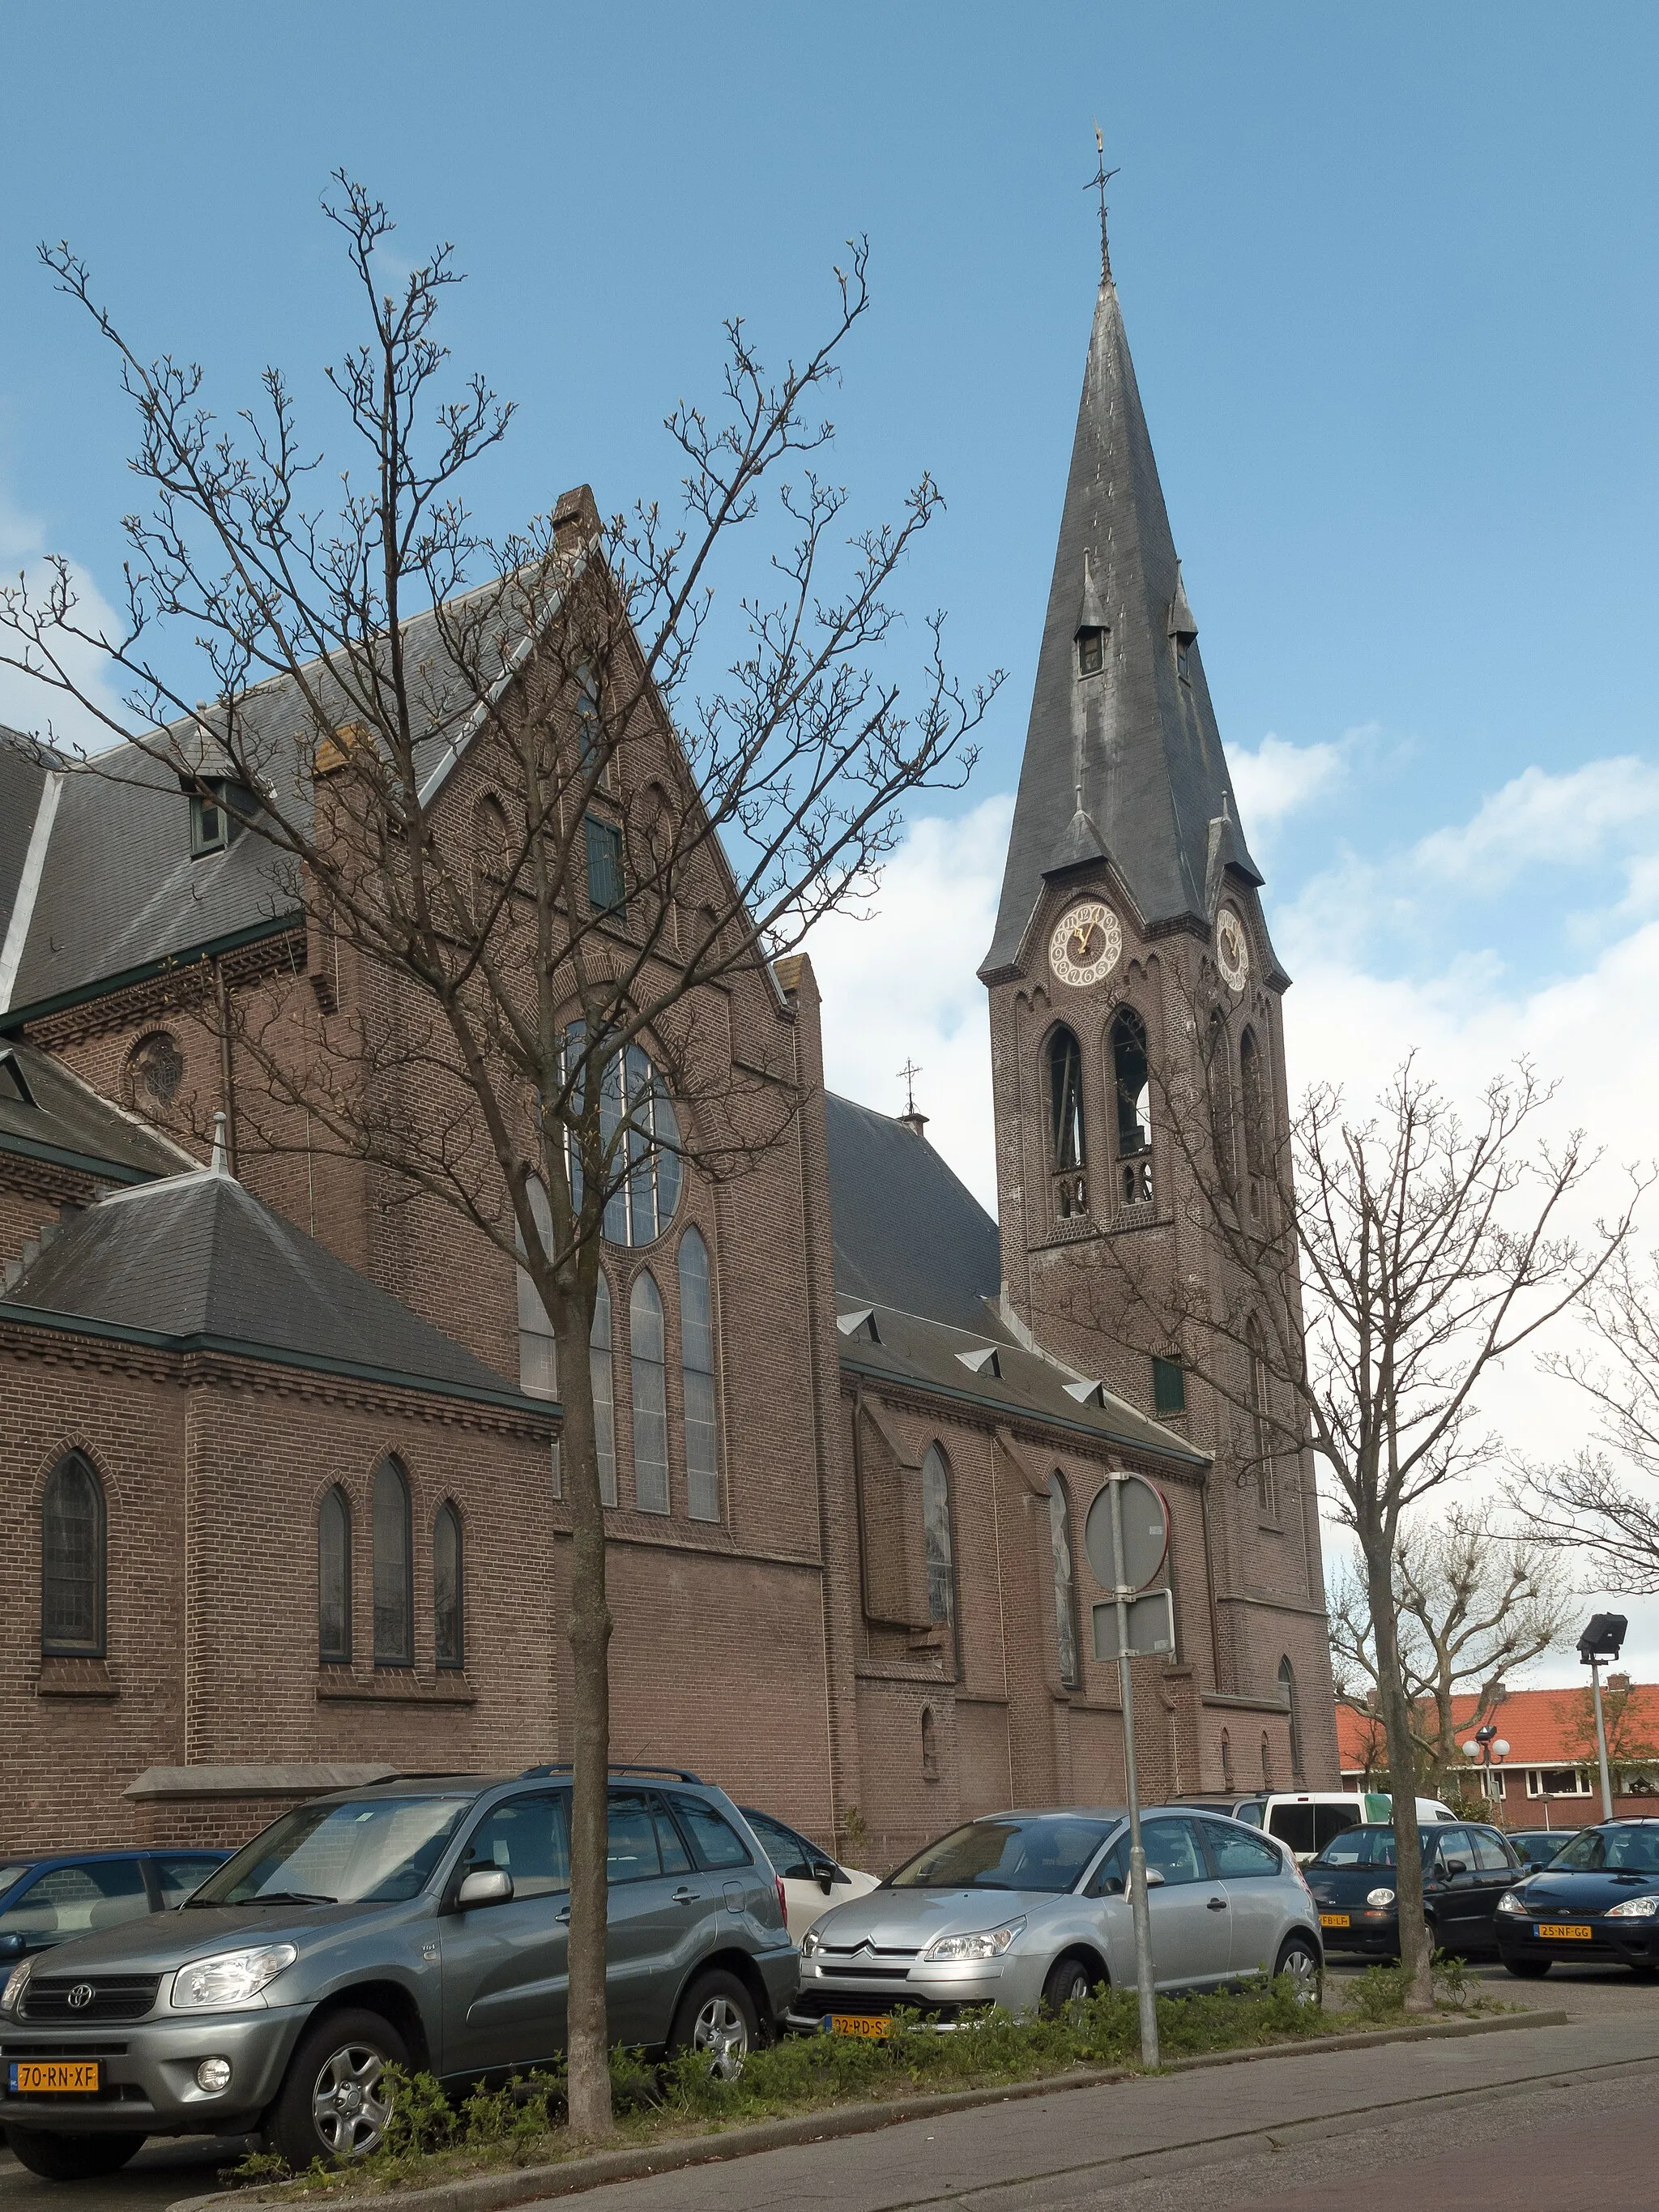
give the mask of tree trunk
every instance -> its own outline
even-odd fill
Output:
[[[577,1297],[559,1300],[551,1313],[557,1346],[562,1419],[562,1467],[572,1513],[573,1551],[568,1633],[573,1654],[571,1877],[567,2043],[569,2127],[574,2136],[592,2140],[609,2136],[613,2124],[606,2011],[607,1910],[607,1784],[609,1764],[608,1647],[613,1625],[607,1601],[605,1535],[596,1443],[590,1358],[590,1328]]]
[[[1409,1709],[1401,1671],[1392,1574],[1392,1547],[1376,1531],[1361,1531],[1376,1650],[1377,1687],[1387,1738],[1396,1863],[1395,1881],[1401,1964],[1407,1977],[1406,2008],[1410,2012],[1432,2009],[1431,1950],[1424,1915],[1422,1860],[1416,1808],[1416,1760]]]

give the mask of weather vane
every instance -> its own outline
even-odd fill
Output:
[[[914,1096],[914,1080],[923,1070],[908,1058],[906,1064],[898,1073],[899,1077],[907,1082],[907,1114],[914,1115],[916,1110]]]
[[[1097,189],[1099,198],[1103,276],[1109,277],[1111,274],[1108,240],[1108,210],[1105,195],[1106,184],[1120,172],[1118,167],[1108,171],[1104,167],[1103,135],[1097,121],[1094,130],[1097,150],[1097,170],[1085,189]]]

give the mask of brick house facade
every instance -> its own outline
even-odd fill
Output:
[[[1282,990],[1224,768],[1109,276],[1097,314],[997,937],[981,971],[990,992],[1001,1233],[928,1145],[919,1114],[892,1121],[824,1092],[817,983],[804,957],[739,978],[705,1013],[725,1055],[797,1103],[780,1141],[718,1182],[690,1173],[652,1235],[605,1247],[616,1497],[609,1518],[613,1755],[687,1764],[851,1855],[884,1864],[961,1815],[1003,1804],[1121,1798],[1124,1753],[1115,1670],[1093,1658],[1084,1522],[1109,1469],[1145,1472],[1169,1500],[1177,1656],[1141,1668],[1137,1752],[1147,1795],[1336,1778],[1314,1489],[1299,1460],[1262,1479],[1224,1406],[1185,1379],[1178,1344],[1135,1345],[1113,1297],[1104,1241],[1133,1236],[1165,1270],[1204,1271],[1157,1126],[1127,1151],[1118,1024],[1133,1007],[1146,1054],[1180,1060],[1180,996],[1207,962],[1237,982],[1227,1046],[1283,1123]],[[380,1771],[509,1768],[567,1753],[568,1518],[557,1478],[558,1413],[508,1260],[447,1209],[320,1146],[234,1048],[251,1023],[273,1036],[319,1005],[388,1024],[403,1012],[272,893],[251,836],[194,853],[184,793],[137,755],[91,777],[20,739],[0,750],[0,1850],[239,1836],[307,1790]],[[1062,981],[1049,940],[1081,900],[1107,909],[1118,946],[1100,973]],[[666,1477],[633,1434],[643,1360],[666,1408]],[[1061,1159],[1054,1036],[1073,1038],[1076,1159]],[[459,759],[444,803],[471,814],[490,795],[484,755]],[[716,1462],[690,1452],[686,1402],[708,1403],[711,1358]],[[681,1311],[704,1273],[711,1328]],[[201,1130],[217,1114],[222,1144],[204,1167]],[[662,1343],[634,1330],[655,1304]],[[412,1083],[397,1110],[434,1110]]]

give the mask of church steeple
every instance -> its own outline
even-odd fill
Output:
[[[1262,881],[1247,850],[1196,643],[1197,629],[1181,575],[1102,229],[1102,271],[995,935],[980,974],[989,982],[1015,964],[1048,879],[1108,858],[1117,868],[1143,927],[1212,918],[1218,874],[1230,862],[1256,884]]]

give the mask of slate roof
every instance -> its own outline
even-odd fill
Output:
[[[1020,1341],[1000,1314],[1001,1268],[999,1226],[924,1138],[902,1123],[831,1092],[825,1099],[837,1307],[843,1324],[872,1314],[876,1331],[842,1329],[841,1363],[848,1371],[910,1384],[1017,1419],[1036,1419],[1118,1445],[1139,1448],[1194,1464],[1205,1462],[1184,1439],[1107,1392],[1098,1403],[1086,1402],[1066,1386],[1082,1379]],[[988,1348],[994,1351],[1000,1375],[963,1363]]]
[[[21,1042],[0,1044],[0,1062],[9,1060],[21,1077],[33,1103],[20,1101],[0,1079],[0,1152],[80,1168],[106,1182],[132,1183],[178,1174],[198,1164],[182,1149],[99,1095],[51,1056]]]
[[[1175,640],[1195,637],[1113,280],[1104,270],[1097,298],[994,939],[979,972],[988,978],[1016,961],[1048,874],[1109,858],[1119,871],[1145,926],[1211,915],[1217,892],[1212,842],[1229,838],[1216,866],[1231,862],[1252,883],[1262,881],[1248,854],[1198,648],[1189,646],[1188,683],[1177,674]],[[1074,638],[1085,620],[1109,626],[1105,676],[1079,677]]]
[[[209,1168],[118,1192],[70,1219],[0,1302],[0,1318],[71,1328],[82,1323],[123,1338],[179,1350],[222,1350],[327,1372],[353,1375],[517,1407],[531,1404],[496,1373],[264,1205],[224,1171]]]
[[[0,1021],[21,1021],[43,1004],[106,987],[169,959],[283,927],[301,910],[295,867],[266,839],[244,832],[224,851],[191,859],[188,802],[173,769],[131,745],[118,746],[86,762],[52,758],[58,786],[43,872],[32,906],[18,901],[24,859],[48,771],[34,740],[0,728],[0,944],[22,929],[9,1000],[0,996]],[[308,821],[316,721],[297,681],[284,676],[252,688],[240,703],[240,752],[296,824]],[[434,616],[416,617],[404,627],[405,659],[415,702],[428,726],[415,762],[427,787],[440,779],[467,737],[477,696],[443,649]],[[212,773],[216,749],[212,734],[192,720],[167,726],[167,746]],[[344,723],[358,712],[326,659],[318,659],[307,669],[325,713]],[[520,643],[499,618],[478,646],[485,672],[506,671]]]

